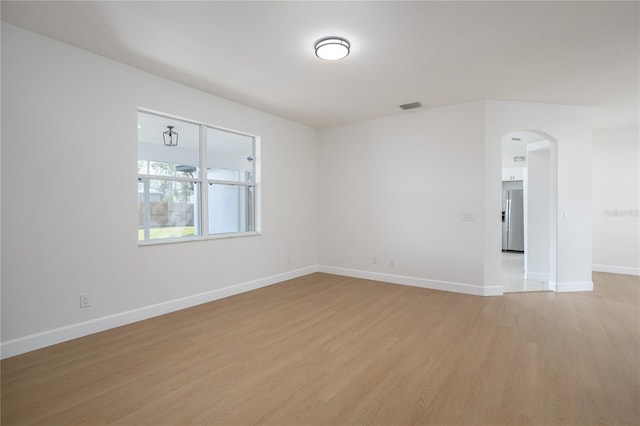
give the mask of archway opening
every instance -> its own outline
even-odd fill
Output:
[[[557,173],[556,146],[557,142],[553,137],[536,130],[519,130],[505,135],[502,139],[502,255],[501,259],[502,283],[504,293],[555,290],[557,241],[557,186],[556,179]]]

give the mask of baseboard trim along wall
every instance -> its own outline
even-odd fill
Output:
[[[611,265],[593,264],[591,269],[596,272],[601,272],[618,274],[629,275],[640,276],[640,268],[620,266]]]
[[[6,358],[103,331],[227,297],[264,287],[317,272],[321,272],[338,275],[430,289],[480,296],[503,296],[503,285],[485,286],[373,272],[323,265],[314,265],[254,280],[148,306],[99,318],[38,333],[0,343],[0,359]],[[550,283],[550,289],[559,292],[593,291],[593,282],[568,282]]]
[[[3,359],[81,337],[107,330],[205,303],[264,287],[317,272],[317,267],[314,265],[258,279],[168,301],[87,321],[50,330],[7,341],[0,344],[0,358]]]
[[[584,282],[556,282],[556,292],[588,292],[593,291],[593,281],[588,281]]]
[[[323,265],[318,265],[318,271],[320,272],[384,282],[438,290],[467,294],[479,296],[498,296],[503,295],[503,286],[499,285],[495,286],[484,286],[454,282],[435,280],[405,276],[373,272]]]

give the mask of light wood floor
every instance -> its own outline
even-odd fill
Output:
[[[525,293],[483,298],[322,274],[316,274],[21,355],[2,361],[2,424],[86,424],[159,425],[168,424],[386,425],[425,424],[546,425],[638,425],[640,421],[640,277],[596,273],[594,293]]]

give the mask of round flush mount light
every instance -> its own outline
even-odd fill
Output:
[[[319,40],[315,45],[315,50],[316,56],[323,60],[334,61],[342,59],[349,55],[350,51],[350,43],[345,39],[338,37],[329,37]]]

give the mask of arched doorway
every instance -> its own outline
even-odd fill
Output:
[[[531,291],[555,291],[556,275],[557,233],[557,147],[557,141],[552,137],[542,132],[534,130],[521,130],[506,134],[502,139],[502,284],[504,293]]]

